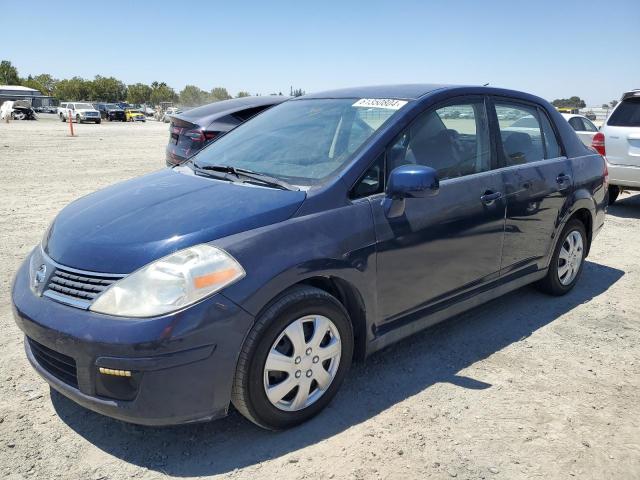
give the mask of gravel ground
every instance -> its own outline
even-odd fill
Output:
[[[0,124],[0,174],[3,196],[0,209],[0,348],[0,478],[77,478],[102,479],[223,476],[236,479],[263,478],[398,478],[549,478],[640,479],[640,341],[638,289],[640,282],[640,196],[625,195],[610,211],[605,228],[596,240],[579,284],[567,297],[550,298],[530,288],[521,289],[378,353],[364,364],[355,365],[333,404],[315,420],[291,431],[276,433],[262,431],[235,413],[220,421],[192,426],[160,429],[133,426],[89,412],[50,390],[30,367],[23,353],[22,336],[12,319],[9,294],[12,275],[57,212],[73,199],[112,183],[162,167],[167,125],[154,122],[139,124],[76,125],[78,137],[70,138],[66,126],[44,115],[40,121]]]

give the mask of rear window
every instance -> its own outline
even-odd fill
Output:
[[[640,127],[640,98],[631,98],[623,101],[614,111],[608,120],[607,124],[611,126],[630,127]]]
[[[260,106],[258,107],[250,108],[236,112],[235,112],[234,116],[242,122],[246,121],[264,110],[270,106]]]

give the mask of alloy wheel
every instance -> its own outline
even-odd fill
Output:
[[[582,236],[578,230],[573,230],[568,234],[563,243],[558,256],[558,266],[557,271],[559,280],[562,285],[569,285],[576,277],[580,269],[583,258],[584,250]]]
[[[272,405],[283,411],[297,411],[306,408],[322,397],[332,383],[338,371],[341,357],[342,345],[337,327],[329,318],[319,315],[307,315],[296,320],[289,324],[277,338],[270,349],[264,365],[264,387],[266,395]]]

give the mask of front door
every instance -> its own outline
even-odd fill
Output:
[[[502,174],[494,169],[495,159],[490,139],[487,107],[483,97],[464,97],[456,101],[428,110],[419,117],[393,142],[386,155],[387,172],[400,165],[412,163],[430,166],[438,172],[440,180],[439,194],[426,198],[406,199],[404,214],[395,218],[387,218],[381,203],[380,195],[371,197],[377,240],[377,278],[378,300],[381,324],[389,324],[410,313],[424,313],[453,297],[485,284],[499,275],[506,207]]]

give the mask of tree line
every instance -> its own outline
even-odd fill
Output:
[[[147,104],[156,105],[162,102],[172,102],[191,107],[233,98],[225,87],[215,87],[208,91],[203,90],[194,85],[187,85],[178,93],[164,82],[153,81],[150,85],[139,83],[127,85],[123,82],[113,77],[105,77],[97,74],[93,80],[81,78],[77,76],[67,79],[57,79],[49,74],[29,75],[25,78],[20,77],[18,70],[8,60],[3,60],[0,64],[0,84],[9,85],[20,85],[38,90],[45,95],[52,96],[60,100],[81,100],[111,102],[126,101],[133,104]],[[294,96],[304,95],[304,90],[290,88]],[[249,92],[241,91],[236,94],[237,98],[251,96]]]
[[[554,107],[561,108],[565,108],[578,109],[586,107],[586,102],[578,96],[573,96],[569,98],[556,99],[551,102]],[[613,100],[606,104],[602,104],[602,108],[605,109],[612,108],[616,106],[619,100]]]

